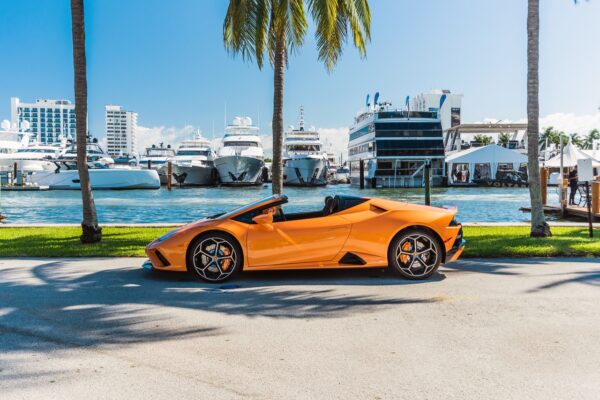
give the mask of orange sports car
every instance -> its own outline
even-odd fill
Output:
[[[176,271],[188,271],[204,281],[221,282],[244,270],[308,269],[389,267],[405,279],[425,279],[432,275],[442,263],[456,261],[463,249],[462,226],[454,220],[457,210],[417,205],[376,198],[345,196],[326,197],[323,208],[312,212],[286,213],[283,206],[288,200],[285,195],[275,195],[225,213],[215,215],[181,227],[166,234],[147,246],[146,251],[149,259],[143,266],[149,269]]]

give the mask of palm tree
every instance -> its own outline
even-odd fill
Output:
[[[492,143],[492,137],[487,135],[479,134],[478,134],[473,137],[473,141],[476,142],[480,143],[484,145],[487,145]]]
[[[580,148],[583,148],[584,143],[584,139],[577,134],[579,133],[574,133],[570,135],[570,142]]]
[[[527,80],[527,111],[528,125],[527,129],[528,141],[528,167],[529,187],[531,207],[531,226],[530,237],[547,237],[552,235],[549,226],[545,220],[541,195],[541,182],[539,164],[539,149],[538,145],[539,141],[539,0],[528,0],[527,33],[528,33],[527,52],[527,61],[528,65]]]
[[[302,45],[308,26],[306,8],[315,20],[319,60],[323,61],[328,71],[332,70],[341,54],[343,45],[347,41],[348,35],[352,35],[353,41],[362,57],[366,56],[366,43],[370,38],[370,12],[368,0],[306,0],[306,6],[304,0],[230,0],[223,28],[223,35],[225,48],[234,54],[241,54],[244,59],[250,60],[255,59],[259,68],[263,66],[264,54],[267,54],[274,71],[273,117],[272,122],[273,138],[272,193],[281,194],[283,177],[282,168],[283,113],[284,77],[285,70],[288,65],[289,55]]]
[[[498,143],[504,146],[505,147],[507,146],[510,140],[510,136],[509,134],[505,132],[501,132],[498,137]]]
[[[87,137],[86,133],[87,125],[87,87],[85,41],[84,8],[83,0],[71,0],[72,29],[73,51],[74,81],[76,124],[77,162],[81,189],[83,208],[82,235],[80,239],[82,243],[94,243],[101,241],[101,229],[98,225],[95,205],[90,183],[86,150]]]
[[[597,129],[592,129],[594,130],[590,131],[583,141],[583,148],[587,150],[589,150],[593,149],[594,143],[596,141],[600,140],[600,131]]]

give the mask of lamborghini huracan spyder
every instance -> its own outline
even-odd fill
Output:
[[[146,250],[149,260],[143,266],[149,269],[176,271],[188,271],[204,281],[221,282],[244,270],[310,269],[388,267],[405,279],[424,279],[430,277],[442,263],[452,262],[459,257],[464,247],[461,225],[454,220],[457,210],[417,205],[383,199],[346,196],[326,197],[323,208],[311,212],[285,213],[283,206],[288,200],[285,195],[274,195],[231,211],[206,218],[171,231],[148,245]]]

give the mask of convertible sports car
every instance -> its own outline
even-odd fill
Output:
[[[282,206],[288,201],[286,195],[275,195],[228,212],[203,219],[169,232],[147,246],[146,250],[149,260],[143,266],[149,269],[176,271],[188,271],[205,281],[220,282],[232,277],[241,270],[307,269],[389,267],[405,279],[425,279],[432,275],[441,264],[457,260],[464,247],[461,225],[454,220],[457,210],[409,204],[385,199],[344,196],[327,197],[323,208],[312,212],[285,213]]]

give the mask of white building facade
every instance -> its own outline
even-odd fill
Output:
[[[76,134],[75,105],[67,100],[61,99],[57,100],[49,99],[37,99],[35,103],[22,103],[18,97],[11,97],[11,126],[16,130],[22,126],[23,121],[29,121],[29,128],[28,130],[31,134],[30,140],[43,144],[59,143],[61,135],[67,138],[75,139]]]
[[[449,90],[433,90],[429,92],[420,94],[415,97],[412,102],[412,110],[417,111],[437,111],[441,120],[442,129],[445,133],[450,128],[461,124],[461,107],[463,95],[453,93]],[[440,102],[443,95],[445,98],[440,111]]]
[[[114,105],[105,105],[105,122],[107,142],[107,148],[109,155],[116,156],[128,154],[130,155],[136,152],[137,117],[137,113],[124,110],[122,106]]]

